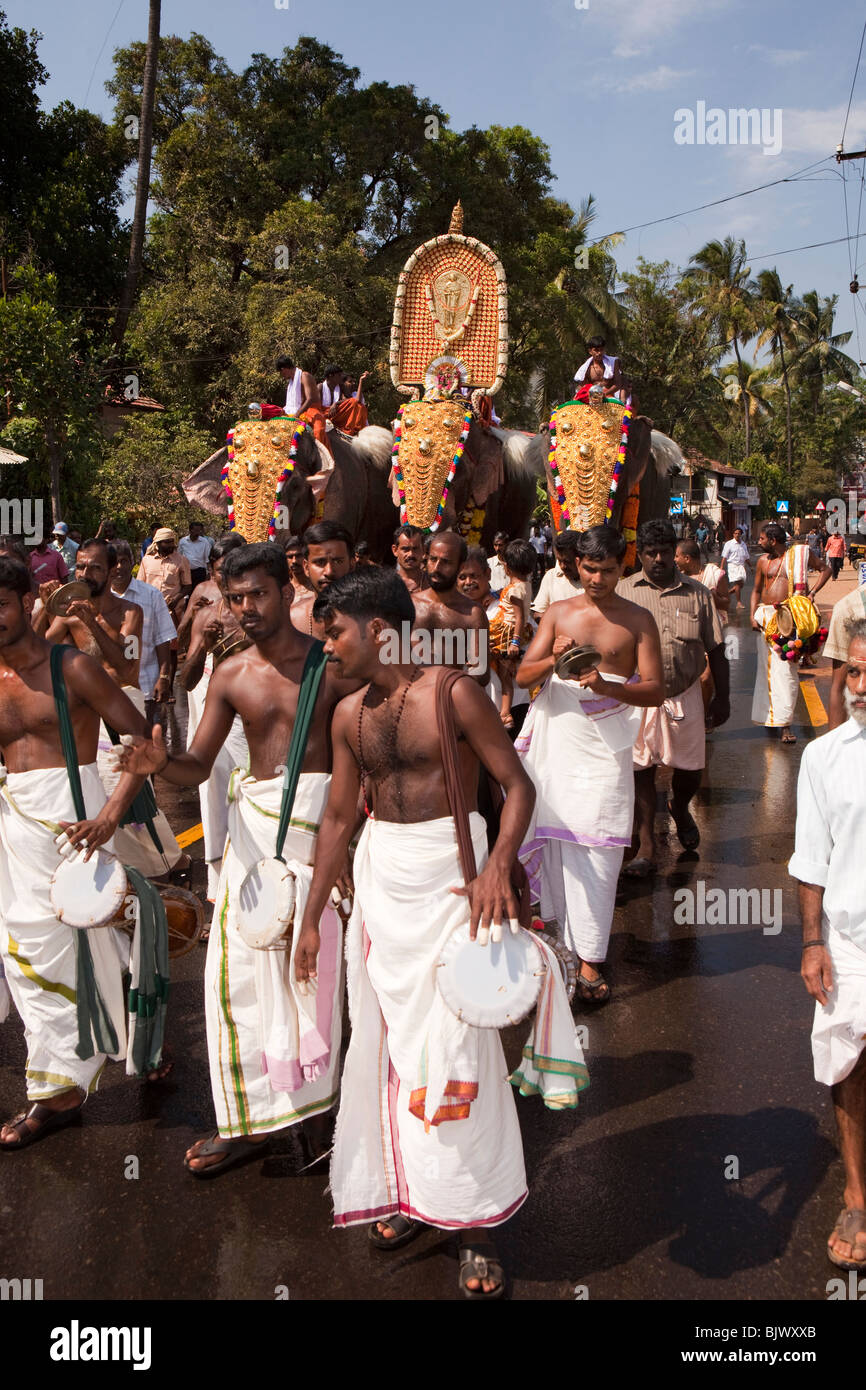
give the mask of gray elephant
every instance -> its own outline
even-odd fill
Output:
[[[367,539],[373,559],[381,560],[390,555],[392,535],[397,523],[387,480],[390,469],[391,431],[370,425],[351,438],[335,430],[328,434],[334,457],[315,440],[311,430],[304,431],[298,440],[294,466],[282,488],[280,501],[287,514],[286,534],[300,535],[317,517],[317,507],[321,503],[320,519],[334,520],[345,526],[356,540]],[[183,488],[188,501],[217,516],[227,515],[227,497],[220,477],[227,460],[227,446],[220,448],[184,481]]]

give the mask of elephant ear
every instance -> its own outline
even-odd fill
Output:
[[[227,448],[225,445],[211,456],[183,481],[182,488],[188,502],[214,515],[225,516],[227,512],[227,500],[221,479],[223,468],[227,461]]]
[[[463,453],[471,466],[471,495],[476,505],[481,506],[485,504],[488,498],[502,486],[504,479],[502,441],[492,433],[473,424]]]
[[[651,455],[652,420],[640,414],[632,419],[629,429],[625,470],[628,486],[624,494],[625,497],[634,485],[640,482],[646,471]]]

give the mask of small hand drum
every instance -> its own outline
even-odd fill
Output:
[[[296,877],[285,863],[275,858],[267,858],[257,862],[246,874],[240,888],[237,915],[238,932],[245,944],[253,949],[288,950],[291,943],[296,896]]]
[[[561,939],[549,930],[539,931],[535,933],[549,948],[556,957],[559,964],[568,1000],[571,1004],[576,992],[579,969],[579,960],[576,954],[568,948]]]
[[[69,926],[84,929],[108,925],[123,907],[128,891],[127,877],[123,865],[114,855],[98,847],[88,861],[84,861],[84,851],[61,862],[50,879],[50,902],[57,918]]]
[[[166,913],[169,958],[173,960],[184,956],[197,945],[204,927],[204,910],[200,899],[191,892],[173,884],[157,884],[157,888]],[[107,924],[125,931],[131,938],[134,934],[137,896],[134,892],[128,892],[116,916]]]
[[[538,998],[547,964],[531,933],[522,929],[514,935],[506,922],[501,942],[484,945],[470,939],[468,925],[457,929],[445,944],[437,971],[437,984],[446,1004],[461,1021],[476,1027],[501,1028],[518,1023],[532,1010]]]
[[[591,645],[575,645],[564,652],[555,660],[554,673],[562,679],[576,678],[591,668],[596,666],[601,659],[601,653]]]

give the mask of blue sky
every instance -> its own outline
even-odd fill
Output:
[[[242,68],[253,51],[275,54],[310,33],[362,70],[362,80],[410,83],[449,112],[451,127],[523,124],[549,145],[555,192],[575,206],[591,191],[598,207],[591,236],[682,213],[666,223],[630,233],[616,254],[620,267],[631,267],[638,256],[682,264],[711,237],[744,236],[754,272],[773,263],[796,292],[838,293],[837,330],[855,329],[853,298],[848,289],[853,263],[866,283],[866,234],[849,249],[844,243],[784,255],[776,253],[846,235],[844,195],[847,190],[849,230],[866,232],[866,195],[858,222],[865,161],[847,163],[845,187],[832,157],[842,132],[866,4],[789,0],[576,0],[488,0],[440,0],[422,5],[392,0],[289,0],[285,10],[273,0],[162,0],[163,33],[202,32],[235,70]],[[146,36],[147,0],[0,0],[11,23],[43,32],[40,55],[51,76],[41,95],[47,107],[65,98],[109,116],[110,106],[103,84],[111,72],[113,48]],[[759,143],[677,144],[675,112],[699,108],[755,108],[767,110],[766,144],[781,130],[781,150],[767,155]],[[866,57],[864,50],[845,138],[846,150],[866,148]],[[807,176],[699,213],[686,210],[816,166]],[[853,337],[847,351],[855,358],[866,356],[866,313],[857,311],[861,347]]]

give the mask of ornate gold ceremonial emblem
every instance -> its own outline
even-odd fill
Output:
[[[408,522],[423,529],[435,531],[441,522],[449,487],[460,459],[472,416],[448,400],[432,401],[422,400],[401,408],[400,420],[395,434],[394,473],[399,495],[402,522]]]
[[[228,461],[223,470],[223,481],[229,500],[229,521],[250,543],[267,541],[274,533],[275,520],[278,515],[282,488],[294,466],[297,439],[307,426],[293,417],[276,417],[269,420],[248,419],[237,423],[227,436]]]
[[[630,415],[619,402],[602,402],[589,404],[570,402],[556,410],[551,421],[551,442],[550,467],[560,482],[571,526],[580,532],[607,520],[609,499],[614,491],[618,460],[624,452],[623,433],[627,434],[627,421]]]

